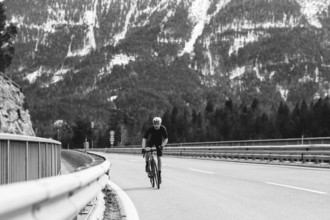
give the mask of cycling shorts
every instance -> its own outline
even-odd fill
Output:
[[[162,151],[160,148],[161,147],[156,147],[157,151],[157,156],[160,157],[161,157],[163,152]]]

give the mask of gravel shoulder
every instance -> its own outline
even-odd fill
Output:
[[[121,214],[120,207],[116,193],[111,189],[107,187],[102,191],[104,193],[105,207],[103,218],[103,220],[122,220],[123,218]]]
[[[110,187],[106,187],[102,190],[104,202],[105,209],[104,207],[103,217],[102,220],[121,220],[126,219],[122,216],[121,212],[118,198],[114,190],[113,191]],[[74,172],[75,168],[69,163],[65,160],[61,158],[61,173],[62,175]],[[85,216],[80,214],[79,219],[86,219],[82,216]]]

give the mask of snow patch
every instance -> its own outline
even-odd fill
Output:
[[[169,2],[168,0],[162,0],[154,7],[149,7],[139,12],[139,14],[145,14],[149,15],[149,17],[155,12],[165,10],[167,11],[167,9],[166,7],[168,6]],[[163,22],[165,22],[167,21],[169,16],[170,16],[175,13],[174,12],[173,10],[168,10],[168,12],[166,16],[164,17]],[[144,19],[146,20],[141,23],[141,26],[146,26],[150,21],[150,19]],[[137,19],[137,17],[136,17],[135,18],[135,22]],[[137,15],[135,16],[138,16],[138,13]]]
[[[116,95],[114,96],[110,96],[112,97],[108,98],[108,102],[109,101],[113,102],[116,98],[117,99],[118,96]]]
[[[12,15],[10,22],[11,23],[15,24],[19,29],[21,26],[23,26],[24,22],[23,24],[24,17],[22,16],[16,15]]]
[[[38,69],[31,73],[27,75],[24,79],[28,80],[30,84],[34,83],[37,79],[37,78],[42,76],[44,74],[53,75],[53,77],[51,79],[50,84],[53,84],[59,82],[57,81],[63,80],[63,76],[68,72],[71,70],[69,69],[64,69],[62,68],[58,70],[54,73],[53,72],[55,71],[48,69],[50,70],[45,69],[43,66],[40,66],[39,69]],[[49,85],[49,84],[45,84],[41,87],[48,87]]]
[[[246,69],[246,67],[244,66],[242,67],[236,67],[236,70],[235,68],[232,72],[231,70],[230,77],[231,80],[244,74]]]
[[[195,0],[192,4],[189,11],[189,18],[195,25],[192,31],[190,40],[189,41],[185,43],[185,46],[183,50],[179,55],[180,56],[181,56],[185,53],[190,53],[194,50],[194,45],[198,37],[202,34],[205,24],[209,23],[212,16],[216,15],[224,6],[228,4],[231,0],[221,0],[217,3],[215,12],[211,15],[208,15],[207,12],[211,4],[212,3],[208,0]]]
[[[300,4],[301,8],[301,12],[306,18],[310,24],[318,28],[322,28],[322,25],[317,16],[323,11],[327,11],[329,4],[329,0],[297,0],[298,4]]]
[[[30,82],[30,84],[34,83],[38,76],[39,78],[42,74],[42,66],[39,66],[41,67],[37,70],[27,75],[25,78],[26,79]]]
[[[269,79],[272,80],[276,72],[274,71],[272,71],[269,76]]]
[[[70,69],[64,69],[62,68],[60,69],[54,73],[54,77],[53,75],[51,83],[53,84],[58,82],[59,81],[63,80],[63,77],[68,71],[69,73]]]
[[[181,56],[185,53],[190,53],[192,52],[194,48],[193,47],[198,37],[202,34],[205,24],[209,21],[209,17],[207,16],[207,12],[210,5],[211,4],[209,0],[195,0],[192,4],[191,8],[190,9],[189,19],[195,24],[196,24],[193,29],[190,40],[186,42],[185,46],[183,50],[180,54],[179,56]]]
[[[135,61],[135,57],[131,56],[128,56],[124,54],[118,54],[114,56],[108,65],[99,72],[98,76],[101,76],[112,71],[113,66],[118,65],[126,65],[131,61]]]
[[[118,44],[120,40],[124,39],[126,35],[128,27],[130,23],[131,16],[133,15],[134,11],[138,10],[137,9],[137,2],[135,1],[132,2],[134,3],[130,5],[130,9],[127,15],[126,14],[126,18],[123,31],[120,33],[114,36],[115,41],[115,45],[117,45]]]
[[[283,86],[279,85],[276,86],[277,91],[279,91],[281,95],[281,96],[285,102],[287,99],[289,90],[284,88]]]
[[[229,56],[235,52],[237,56],[237,53],[239,49],[244,47],[247,44],[253,42],[258,41],[259,37],[259,33],[258,35],[255,31],[249,31],[247,35],[242,35],[236,38],[234,38],[234,41],[231,46],[229,50]]]
[[[88,27],[86,34],[84,38],[84,45],[82,49],[72,52],[71,48],[72,42],[74,36],[71,37],[71,41],[69,47],[68,54],[67,52],[67,57],[80,56],[84,56],[88,54],[97,47],[94,32],[94,27],[98,27],[97,12],[97,3],[95,3],[94,6],[94,10],[92,11],[90,10],[85,12],[83,18],[83,23],[87,25]]]
[[[109,13],[108,12],[110,8],[110,6],[112,2],[112,0],[104,0],[101,2],[101,6],[103,10],[104,8],[105,13]]]

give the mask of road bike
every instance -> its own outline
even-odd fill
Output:
[[[150,152],[149,161],[149,168],[150,172],[148,174],[148,178],[149,176],[152,187],[155,187],[155,184],[159,190],[160,186],[158,167],[156,162],[154,158],[153,152],[157,151],[156,148],[147,148],[147,149],[143,155],[144,158],[146,153]]]

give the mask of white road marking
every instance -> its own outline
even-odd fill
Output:
[[[108,183],[112,189],[114,189],[119,198],[119,199],[123,206],[125,214],[126,214],[126,220],[139,220],[139,216],[135,206],[134,204],[127,194],[118,186],[114,183],[112,181],[108,180]]]
[[[280,186],[284,187],[289,188],[300,190],[306,191],[319,194],[328,194],[325,192],[323,192],[309,189],[303,188],[292,186],[281,184],[269,182],[265,182],[265,183],[273,185]]]
[[[200,170],[194,169],[188,169],[192,171],[205,173],[214,175],[215,173],[207,171]]]

